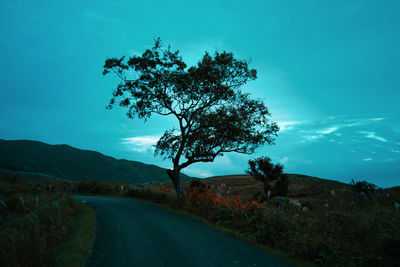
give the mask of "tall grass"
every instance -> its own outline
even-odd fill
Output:
[[[48,183],[44,183],[37,181],[20,181],[18,176],[1,176],[0,181],[1,189],[0,193],[4,195],[3,199],[0,202],[0,266],[50,266],[50,257],[52,250],[66,235],[66,225],[71,218],[75,202],[71,198],[68,194],[62,193],[54,193],[47,191],[50,187]]]

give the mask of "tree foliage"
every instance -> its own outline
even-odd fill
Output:
[[[280,164],[273,164],[271,159],[268,157],[259,157],[255,159],[248,162],[249,166],[247,173],[252,176],[255,180],[263,182],[264,186],[264,190],[265,196],[268,196],[268,192],[273,190],[275,195],[279,195],[283,196],[287,194],[289,182],[287,175],[283,173],[284,166]],[[273,182],[276,181],[274,189],[271,186],[271,182]]]
[[[261,100],[251,98],[249,94],[243,93],[239,89],[249,81],[256,79],[257,73],[255,69],[250,69],[246,61],[235,59],[232,53],[224,52],[215,52],[212,56],[207,51],[196,66],[188,67],[184,62],[178,51],[172,51],[170,47],[163,48],[160,39],[156,39],[153,47],[147,50],[140,56],[134,56],[125,61],[125,57],[106,59],[103,74],[113,73],[120,78],[120,82],[113,91],[113,96],[107,108],[111,108],[117,104],[128,109],[127,116],[131,118],[138,117],[146,120],[154,114],[166,116],[174,116],[177,120],[178,127],[166,130],[155,146],[155,154],[172,161],[174,167],[168,173],[173,181],[179,178],[180,170],[196,162],[212,162],[216,157],[228,152],[234,152],[250,154],[258,147],[266,143],[272,144],[279,129],[275,122],[270,122],[268,118],[270,114],[268,109]]]

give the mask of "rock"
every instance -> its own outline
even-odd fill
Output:
[[[267,195],[267,199],[269,200],[272,193],[272,191],[268,190]]]
[[[303,207],[302,211],[304,212],[308,212],[309,210],[309,208],[307,207]]]
[[[330,193],[331,196],[336,196],[336,194],[334,190],[331,190]]]
[[[400,203],[396,201],[394,203],[394,207],[398,212],[400,209]]]
[[[329,207],[328,203],[325,203],[324,207],[327,208]]]

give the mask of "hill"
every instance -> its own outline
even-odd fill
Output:
[[[10,141],[0,139],[0,169],[11,171],[31,173],[78,181],[84,181],[88,180],[114,182],[140,183],[156,181],[170,181],[165,169],[154,165],[145,164],[137,161],[133,161],[118,159],[104,155],[98,152],[78,149],[67,145],[51,145],[37,141],[23,140],[14,140]],[[191,179],[189,176],[182,174],[181,179],[186,182]]]
[[[314,177],[298,174],[288,174],[289,178],[289,186],[286,198],[286,202],[293,203],[301,203],[301,207],[306,207],[309,212],[314,214],[321,215],[328,209],[344,212],[349,209],[355,206],[368,213],[372,202],[381,209],[396,210],[394,203],[400,201],[400,186],[382,189],[378,189],[374,198],[370,200],[364,195],[357,193],[354,186],[342,182]],[[229,175],[225,176],[216,176],[201,180],[210,187],[213,191],[226,198],[235,198],[240,194],[242,202],[257,200],[257,195],[263,191],[263,186],[262,182],[256,181],[249,175]],[[280,197],[274,197],[268,202],[273,206],[279,202]]]

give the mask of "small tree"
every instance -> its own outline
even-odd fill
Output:
[[[288,186],[289,184],[287,175],[283,173],[284,166],[280,164],[273,164],[269,157],[259,157],[253,160],[249,160],[248,165],[249,163],[249,168],[246,172],[254,178],[255,180],[263,182],[264,186],[264,193],[267,200],[269,200],[269,192],[273,193],[272,192],[271,182],[276,181],[275,190],[275,195],[279,195],[283,196],[287,194]]]
[[[132,118],[136,116],[145,120],[153,114],[165,116],[174,116],[177,120],[178,127],[166,131],[155,146],[155,155],[159,155],[172,161],[172,168],[167,172],[174,185],[179,201],[184,201],[184,194],[180,181],[180,173],[182,169],[196,162],[212,162],[217,156],[221,156],[227,152],[235,152],[248,154],[253,153],[256,148],[266,143],[272,144],[279,128],[276,124],[268,120],[270,114],[267,108],[261,100],[251,99],[249,95],[241,92],[239,88],[251,80],[256,79],[256,69],[249,69],[247,62],[235,59],[232,53],[224,52],[217,52],[212,56],[206,52],[201,60],[194,66],[188,68],[177,51],[171,51],[170,47],[163,49],[159,37],[155,42],[154,47],[145,51],[141,56],[134,56],[126,61],[122,58],[112,58],[105,61],[103,74],[113,73],[118,76],[120,82],[115,89],[108,108],[112,108],[117,102],[120,106],[128,108],[127,117]]]

